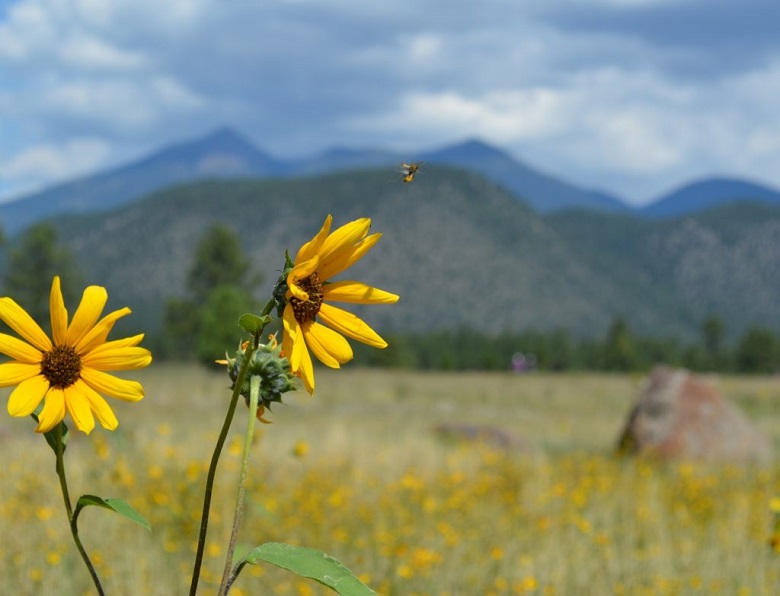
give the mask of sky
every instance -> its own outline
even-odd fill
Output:
[[[381,148],[416,153],[476,138],[502,149],[520,161],[579,186],[608,191],[638,206],[695,179],[710,176],[736,176],[780,188],[780,1],[769,0],[165,0],[0,0],[0,201],[140,158],[167,144],[201,136],[219,127],[231,125],[271,155],[288,158],[309,155],[332,147]]]

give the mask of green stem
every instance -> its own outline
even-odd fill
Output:
[[[199,536],[189,595],[195,596],[197,589],[204,552],[213,487],[217,465],[230,428],[240,394],[253,353],[256,349],[259,339],[259,332],[245,351],[243,360],[235,382],[233,392],[227,413],[211,459],[207,477]]]
[[[63,424],[61,421],[55,429],[56,455],[56,471],[60,481],[60,485],[68,518],[72,536],[78,550],[84,562],[87,567],[99,595],[104,596],[104,591],[96,571],[79,537],[76,518],[73,515],[73,511],[69,495],[64,465],[63,432],[62,434]]]
[[[243,512],[244,497],[249,455],[254,434],[254,429],[258,407],[261,378],[254,374],[250,379],[250,396],[249,415],[244,444],[239,482],[232,531],[226,556],[222,579],[218,596],[226,596],[235,578],[231,573],[232,561]]]

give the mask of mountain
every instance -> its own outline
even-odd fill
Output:
[[[743,201],[757,201],[780,205],[780,192],[745,180],[726,178],[709,178],[690,183],[662,197],[640,210],[643,215],[660,218],[678,216],[703,210],[727,203]]]
[[[594,192],[578,189],[574,186],[538,172],[516,161],[506,154],[481,142],[473,141],[422,154],[412,160],[409,156],[382,150],[337,148],[304,159],[288,160],[276,159],[257,148],[254,144],[230,128],[222,128],[204,137],[169,146],[143,159],[96,175],[65,183],[24,198],[0,205],[0,221],[7,232],[13,234],[35,221],[61,214],[107,210],[135,200],[149,193],[178,183],[217,178],[253,178],[311,176],[325,173],[385,166],[390,170],[386,177],[395,177],[401,162],[422,160],[434,164],[452,165],[477,172],[508,190],[517,198],[526,202],[541,213],[569,207],[583,207],[609,211],[627,211],[631,209],[615,198]]]
[[[488,179],[504,187],[517,197],[521,198],[541,214],[568,208],[585,208],[608,212],[630,212],[631,208],[620,199],[600,192],[584,190],[551,176],[544,174],[517,161],[505,153],[477,140],[471,140],[464,143],[422,155],[422,159],[427,162],[458,166],[480,173]]]
[[[260,151],[248,141],[230,129],[224,127],[203,138],[173,145],[140,160],[103,173],[62,184],[22,199],[0,205],[0,220],[7,232],[13,233],[36,221],[57,215],[107,210],[137,199],[151,192],[182,182],[212,178],[263,177],[282,174],[287,166]]]
[[[129,305],[134,311],[131,323],[152,334],[159,330],[165,299],[183,295],[196,244],[210,225],[221,221],[238,233],[256,272],[264,276],[263,302],[282,266],[285,248],[293,252],[318,230],[327,212],[334,215],[336,226],[361,216],[371,216],[374,230],[385,234],[376,249],[349,271],[348,276],[401,294],[398,305],[357,310],[385,333],[468,327],[487,332],[564,329],[580,336],[602,336],[616,316],[623,316],[637,333],[693,338],[706,315],[719,315],[732,335],[754,324],[780,329],[780,277],[780,256],[775,239],[780,235],[780,207],[739,203],[679,218],[655,220],[628,214],[570,210],[540,215],[485,178],[463,170],[429,164],[414,184],[388,184],[385,168],[292,179],[203,181],[166,189],[111,211],[56,219],[59,236],[85,271],[88,282],[107,286],[113,308]]]

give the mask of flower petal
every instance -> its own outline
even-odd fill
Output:
[[[383,348],[387,347],[387,342],[380,337],[376,332],[361,319],[355,315],[337,307],[323,303],[318,314],[318,316],[323,322],[336,331],[363,343],[376,348]]]
[[[0,353],[6,355],[19,362],[31,364],[40,364],[43,356],[42,352],[37,349],[26,342],[15,337],[5,334],[0,334]]]
[[[89,435],[94,428],[95,423],[89,401],[84,392],[85,383],[77,381],[76,383],[64,389],[66,410],[72,418],[77,429]]]
[[[9,362],[0,364],[0,387],[6,387],[16,385],[24,381],[32,378],[41,374],[41,368],[40,364],[31,364],[19,362]]]
[[[66,344],[72,346],[76,346],[81,340],[92,328],[98,320],[106,303],[108,297],[106,289],[100,286],[89,286],[84,290],[81,301],[73,317],[66,334]]]
[[[300,355],[300,365],[298,370],[292,370],[293,374],[299,377],[302,381],[306,390],[311,394],[314,392],[315,384],[314,374],[312,361],[302,335],[300,335],[298,344],[301,344]]]
[[[61,288],[59,275],[53,278],[50,296],[50,315],[51,319],[53,343],[56,345],[64,345],[66,336],[68,324],[68,314],[64,304]]]
[[[95,369],[84,367],[80,374],[83,381],[92,389],[96,392],[108,395],[115,398],[130,402],[136,402],[141,400],[144,396],[144,389],[139,382],[122,379]]]
[[[130,314],[131,310],[125,306],[124,308],[114,311],[104,317],[74,345],[76,350],[79,354],[85,354],[97,346],[102,345],[118,319]]]
[[[310,259],[314,256],[318,254],[329,233],[332,223],[332,216],[329,214],[326,218],[319,232],[312,239],[312,240],[304,244],[299,250],[295,258],[294,262],[296,265]]]
[[[125,370],[143,368],[147,366],[151,363],[152,359],[151,353],[147,349],[139,347],[126,347],[112,348],[103,350],[101,346],[82,356],[82,366],[102,370]]]
[[[317,270],[320,261],[318,256],[314,256],[313,258],[303,262],[293,268],[288,275],[287,279],[288,289],[291,295],[299,299],[304,301],[308,300],[309,296],[298,284],[299,281],[305,279]]]
[[[288,302],[283,312],[283,324],[284,330],[282,346],[282,350],[284,354],[290,361],[292,370],[297,371],[300,366],[300,353],[295,347],[297,343],[301,342],[300,333],[300,326],[295,317],[292,307]]]
[[[324,285],[323,297],[325,301],[331,301],[362,304],[391,304],[399,301],[399,296],[395,294],[357,282],[353,281],[345,280]]]
[[[111,408],[104,398],[84,383],[84,394],[88,400],[92,411],[102,426],[109,430],[115,430],[118,426],[118,421]]]
[[[353,358],[353,352],[347,340],[340,334],[318,323],[309,323],[302,325],[303,335],[308,346],[319,360],[324,364],[332,368],[340,368],[340,364],[348,362]]]
[[[37,375],[18,384],[9,397],[7,406],[8,412],[11,416],[22,417],[30,415],[38,406],[46,394],[50,387],[48,380],[41,375]]]
[[[64,419],[66,411],[64,391],[61,388],[51,387],[45,397],[45,401],[44,406],[38,417],[39,423],[36,432],[43,433],[50,431],[60,422]]]
[[[378,241],[382,235],[381,233],[375,233],[365,238],[349,249],[332,256],[327,260],[323,260],[319,269],[319,273],[322,280],[327,280],[337,275],[345,270],[361,259]]]
[[[32,345],[43,352],[51,350],[52,346],[51,340],[36,322],[30,317],[28,313],[17,304],[12,298],[0,298],[0,319]]]
[[[322,262],[330,262],[337,259],[344,252],[351,251],[356,243],[364,238],[370,229],[371,221],[369,218],[362,218],[348,223],[340,227],[328,236],[318,254]]]

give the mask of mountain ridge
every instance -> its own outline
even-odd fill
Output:
[[[0,204],[0,222],[7,233],[14,234],[37,220],[68,214],[110,210],[172,185],[209,179],[300,177],[381,167],[396,169],[403,162],[424,161],[419,178],[425,175],[426,164],[457,167],[477,173],[507,190],[515,199],[526,203],[539,213],[551,213],[569,209],[589,209],[602,212],[633,213],[643,217],[661,218],[691,213],[723,203],[745,200],[759,200],[780,205],[780,191],[748,181],[728,178],[714,178],[697,181],[668,193],[645,207],[634,208],[619,197],[597,190],[583,189],[561,178],[543,172],[478,139],[470,139],[451,145],[410,155],[381,149],[357,149],[337,147],[304,158],[294,159],[277,158],[260,149],[250,140],[230,127],[221,127],[201,137],[169,144],[141,158],[100,173],[63,183],[11,202]]]

